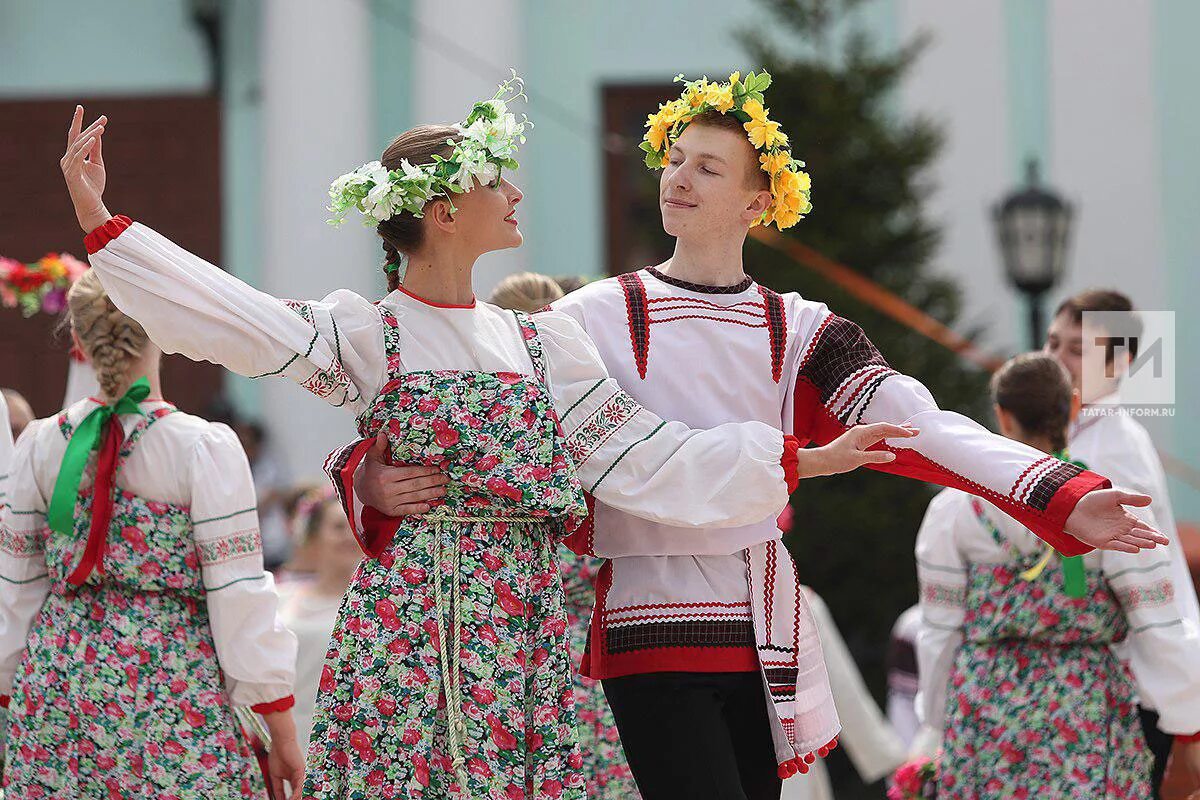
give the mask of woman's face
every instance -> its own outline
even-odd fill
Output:
[[[313,548],[318,571],[333,571],[341,574],[353,569],[360,560],[361,552],[351,530],[348,520],[337,502],[331,501],[323,504],[317,512],[320,516],[318,525],[312,536]]]
[[[481,254],[497,250],[519,247],[524,240],[516,219],[516,207],[523,197],[521,190],[502,176],[494,184],[481,184],[477,182],[471,191],[453,196],[453,203],[458,210],[452,214],[456,224],[456,235],[468,250]]]

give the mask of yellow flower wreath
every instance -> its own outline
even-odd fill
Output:
[[[764,71],[757,74],[750,72],[743,81],[739,72],[731,73],[728,83],[710,83],[707,78],[686,82],[681,74],[674,79],[685,84],[680,98],[663,105],[647,118],[645,137],[639,148],[645,152],[645,164],[652,169],[662,169],[669,160],[670,148],[694,117],[705,112],[731,113],[742,123],[751,144],[760,152],[759,161],[761,168],[769,175],[773,202],[756,224],[774,224],[781,230],[791,227],[811,211],[809,175],[803,171],[805,163],[792,158],[788,136],[780,128],[780,123],[771,119],[763,103],[763,93],[771,84],[770,74]]]

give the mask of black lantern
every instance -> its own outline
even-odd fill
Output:
[[[1059,282],[1065,272],[1067,248],[1073,212],[1071,206],[1056,193],[1039,185],[1037,159],[1027,161],[1026,185],[1006,197],[993,208],[993,219],[1007,277],[1012,284],[1027,297],[1030,311],[1030,344],[1032,349],[1038,348],[1044,334],[1041,308],[1043,295]]]

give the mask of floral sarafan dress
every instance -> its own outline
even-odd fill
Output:
[[[160,347],[256,377],[285,376],[330,404],[355,413],[363,439],[333,454],[327,466],[347,501],[354,471],[378,434],[385,435],[392,462],[436,465],[452,479],[445,502],[426,515],[395,521],[349,503],[350,520],[365,557],[343,602],[320,685],[303,796],[318,800],[382,798],[467,798],[478,800],[578,798],[585,796],[556,547],[585,513],[584,491],[615,507],[678,526],[731,527],[776,514],[787,501],[781,430],[755,421],[701,431],[660,419],[637,403],[609,377],[591,341],[573,319],[553,311],[532,319],[482,303],[439,305],[398,289],[375,305],[349,291],[336,291],[322,301],[284,301],[257,291],[141,225],[119,217],[88,238],[91,261],[116,305],[139,321]]]
[[[1133,676],[1147,700],[1156,702],[1172,727],[1190,726],[1188,704],[1194,700],[1178,664],[1195,662],[1198,642],[1182,621],[1164,557],[1154,552],[1089,554],[1076,566],[1041,548],[1033,534],[983,501],[949,490],[933,499],[918,538],[917,555],[921,587],[922,628],[918,640],[921,692],[925,723],[943,748],[938,797],[960,800],[1052,797],[1139,800],[1150,797],[1150,757],[1142,733],[1132,677],[1112,649],[1117,642],[1128,645]],[[1181,707],[1172,709],[1166,701],[1178,692]],[[1067,568],[1077,569],[1078,578],[1068,579]]]
[[[151,400],[120,420],[126,437],[116,458],[110,522],[106,530],[91,525],[96,503],[96,456],[91,457],[70,530],[60,532],[47,526],[47,501],[66,446],[96,401],[84,400],[54,419],[33,422],[17,446],[10,501],[0,526],[0,691],[10,702],[4,786],[8,796],[24,798],[127,798],[131,800],[265,798],[263,776],[234,717],[234,705],[250,705],[263,712],[290,705],[295,638],[276,620],[272,578],[264,573],[248,464],[233,433]]]
[[[528,316],[519,318],[531,348],[536,374],[437,371],[401,373],[396,320],[384,311],[391,379],[359,423],[363,437],[386,434],[394,462],[438,466],[452,478],[444,504],[431,514],[407,520],[384,547],[361,566],[345,598],[322,678],[322,693],[311,739],[307,793],[316,797],[573,797],[583,797],[562,593],[549,588],[558,586],[556,543],[587,514],[582,489],[567,457],[565,440],[555,421],[536,333]]]

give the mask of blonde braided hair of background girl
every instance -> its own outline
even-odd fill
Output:
[[[563,296],[563,291],[554,279],[538,273],[523,272],[508,276],[499,283],[490,298],[490,302],[502,308],[531,313],[542,309]]]
[[[128,373],[130,364],[139,358],[149,343],[149,338],[140,324],[117,309],[108,296],[94,270],[88,269],[70,288],[67,300],[69,321],[83,351],[91,363],[105,397],[110,401],[119,398],[132,382]]]

